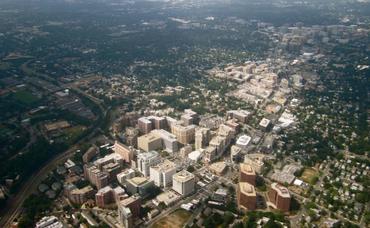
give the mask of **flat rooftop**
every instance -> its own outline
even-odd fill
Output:
[[[256,192],[254,186],[246,182],[240,182],[239,184],[240,192],[245,195],[250,196],[256,196]]]

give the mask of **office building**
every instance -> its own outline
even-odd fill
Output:
[[[172,186],[172,178],[173,176],[176,172],[176,164],[168,160],[165,160],[165,161],[154,166],[150,167],[150,179],[153,180],[155,185],[159,187],[163,187],[166,188]]]
[[[206,128],[197,128],[195,132],[195,149],[198,150],[206,147],[207,146],[208,146],[211,136],[210,135],[210,129]]]
[[[246,182],[254,186],[256,185],[256,174],[254,170],[251,166],[247,164],[241,163],[240,166],[239,181],[242,182]]]
[[[128,179],[126,184],[126,188],[129,194],[135,194],[137,193],[142,196],[146,196],[149,192],[149,191],[153,185],[154,187],[154,182],[148,178],[146,177],[133,177],[135,178]]]
[[[125,185],[127,180],[132,178],[135,177],[135,171],[132,169],[128,169],[123,171],[120,173],[116,175],[118,176],[116,176],[119,183],[124,186]]]
[[[138,148],[143,150],[147,152],[154,150],[162,149],[162,140],[158,135],[151,132],[151,133],[144,135],[138,138]]]
[[[150,152],[146,152],[138,154],[137,159],[137,167],[138,169],[145,177],[150,176],[150,166],[152,166],[158,164],[160,161],[160,157],[157,151],[151,151]]]
[[[153,128],[151,120],[150,120],[146,117],[142,117],[138,119],[138,125],[139,131],[143,134],[148,134]]]
[[[232,110],[227,112],[227,117],[230,119],[236,119],[241,122],[244,123],[246,123],[248,120],[251,114],[249,111],[243,110]]]
[[[178,144],[176,136],[172,134],[165,130],[161,129],[155,129],[150,133],[155,135],[160,138],[161,138],[162,142],[162,146],[166,151],[170,153],[177,152],[178,150]]]
[[[176,137],[179,143],[180,142],[182,144],[188,144],[193,142],[195,138],[195,130],[196,126],[194,125],[185,126],[179,125],[174,125],[171,130],[172,130],[172,132]]]
[[[129,208],[132,214],[133,218],[136,218],[140,216],[141,200],[141,199],[140,195],[136,194],[131,196],[130,197],[123,200],[122,200],[118,203],[119,207],[125,207]]]
[[[248,145],[249,145],[250,141],[251,141],[251,137],[247,135],[243,135],[241,136],[240,136],[236,142],[236,146],[240,147],[241,149],[246,150]]]
[[[195,188],[195,176],[191,173],[185,170],[183,170],[173,175],[173,190],[180,194],[184,196],[186,196],[194,192]]]
[[[134,227],[133,220],[133,216],[131,211],[130,208],[124,206],[120,204],[118,206],[118,217],[120,225],[125,228],[132,228]]]
[[[102,171],[96,167],[97,166],[90,164],[86,164],[88,165],[84,165],[84,175],[87,180],[93,185],[97,187],[98,190],[108,185],[109,181],[109,174],[106,172]]]
[[[285,187],[277,183],[273,183],[272,182],[271,187],[268,192],[268,205],[274,207],[272,208],[278,209],[284,212],[288,212],[290,210],[291,196],[288,189]]]
[[[134,156],[135,151],[134,150],[134,149],[127,146],[117,141],[115,141],[115,143],[113,147],[114,152],[122,157],[122,158],[125,162],[130,164]]]
[[[244,210],[255,210],[256,208],[256,201],[257,197],[256,192],[254,186],[246,182],[240,182],[237,187],[237,201],[239,209]]]

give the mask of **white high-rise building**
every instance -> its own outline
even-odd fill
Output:
[[[150,167],[150,179],[154,181],[154,184],[159,187],[163,187],[166,188],[171,186],[172,180],[173,175],[176,173],[176,164],[168,160],[165,160],[164,162],[154,166]]]
[[[185,170],[183,170],[173,175],[173,190],[177,192],[182,195],[186,196],[194,192],[195,186],[195,176],[191,173]]]
[[[150,174],[150,167],[159,163],[160,163],[160,157],[157,151],[150,151],[150,152],[146,152],[138,154],[137,159],[137,167],[139,171],[140,172],[146,177],[148,177]]]
[[[122,226],[126,228],[132,228],[133,226],[133,216],[131,212],[130,208],[124,206],[120,204],[118,206],[118,211],[119,221]]]

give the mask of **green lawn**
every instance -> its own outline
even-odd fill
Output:
[[[38,99],[38,98],[30,92],[26,90],[20,90],[14,93],[14,98],[18,101],[25,104],[32,104],[39,100]]]

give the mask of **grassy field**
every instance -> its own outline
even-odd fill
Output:
[[[14,93],[14,98],[18,101],[25,104],[32,104],[39,100],[38,99],[38,98],[30,92],[26,90],[20,90]]]
[[[312,168],[305,168],[304,172],[302,174],[301,179],[307,183],[309,183],[313,185],[317,182],[319,176],[319,172],[315,170]]]
[[[70,144],[74,143],[79,136],[87,129],[85,128],[87,127],[83,126],[78,125],[80,126],[76,126],[69,128],[65,129],[64,132],[66,142]]]
[[[179,209],[174,212],[166,217],[162,218],[154,224],[153,224],[152,228],[182,228],[191,216],[191,213],[187,211],[182,209]]]

